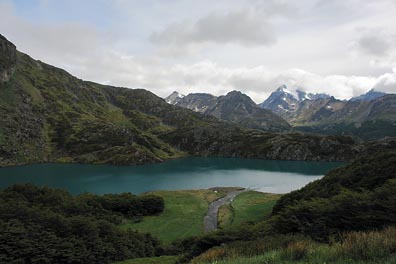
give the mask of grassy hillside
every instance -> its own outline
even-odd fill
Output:
[[[161,256],[159,257],[143,258],[139,258],[122,261],[113,263],[114,264],[173,264],[177,263],[177,262],[179,258],[178,256]]]
[[[33,59],[27,55],[17,51],[14,45],[1,36],[0,41],[0,76],[0,160],[0,166],[5,166],[41,162],[105,163],[121,165],[160,162],[167,159],[189,155],[262,158],[267,159],[304,160],[347,160],[356,155],[361,149],[355,141],[346,137],[306,136],[302,134],[275,134],[246,129],[185,109],[168,104],[162,99],[148,91],[141,89],[131,89],[106,86],[80,80],[63,70]]]
[[[387,264],[396,263],[396,249],[395,228],[388,228],[381,231],[363,232],[353,232],[345,234],[341,241],[330,244],[323,244],[301,238],[290,238],[286,244],[279,243],[280,239],[276,242],[272,241],[260,240],[251,242],[235,243],[214,248],[193,259],[192,264],[208,264],[212,263],[231,264],[243,264],[247,263],[252,264],[275,264],[279,263],[290,264],[301,264],[305,263],[318,264],[328,263],[335,264]]]

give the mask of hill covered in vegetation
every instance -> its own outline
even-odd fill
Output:
[[[292,192],[282,197],[275,206],[273,210],[273,224],[276,231],[283,233],[301,233],[319,240],[326,240],[331,235],[335,235],[347,231],[356,231],[378,229],[387,226],[396,225],[396,195],[394,191],[396,187],[396,152],[387,152],[376,155],[362,158],[342,168],[332,170],[322,179],[309,184],[300,190]]]
[[[348,137],[306,136],[298,133],[290,134],[276,134],[254,130],[248,130],[226,122],[169,104],[149,91],[141,89],[131,89],[106,86],[81,80],[63,70],[33,59],[17,50],[14,45],[1,36],[0,41],[0,166],[16,165],[29,163],[50,162],[104,163],[122,165],[128,165],[159,162],[167,159],[190,155],[207,155],[231,157],[246,157],[272,159],[301,160],[347,160],[355,156],[361,149],[355,141]]]

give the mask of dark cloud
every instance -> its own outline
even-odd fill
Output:
[[[392,48],[391,40],[396,38],[393,36],[385,33],[380,30],[371,30],[364,33],[363,34],[357,41],[357,45],[360,50],[370,55],[381,56],[388,55]]]
[[[150,41],[156,44],[167,46],[186,46],[201,43],[215,43],[220,44],[231,43],[244,45],[248,46],[253,45],[270,45],[276,42],[276,36],[272,19],[274,16],[287,14],[290,10],[289,6],[280,1],[269,1],[264,3],[260,2],[253,7],[236,10],[225,13],[217,12],[213,12],[194,21],[187,21],[171,24],[161,31],[155,32],[151,34]]]

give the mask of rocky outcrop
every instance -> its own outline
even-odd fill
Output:
[[[15,45],[8,41],[5,37],[0,34],[0,82],[5,82],[9,81],[15,70],[16,60],[16,49]]]
[[[175,91],[167,97],[165,99],[166,102],[170,104],[174,105],[180,101],[180,100],[185,96],[181,94],[176,91]]]

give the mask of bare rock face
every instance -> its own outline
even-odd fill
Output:
[[[12,75],[13,75],[16,63],[16,49],[15,45],[8,41],[5,37],[0,34],[0,82],[8,82]]]
[[[205,93],[191,93],[182,97],[176,92],[167,97],[166,101],[171,104],[192,110],[200,113],[218,118],[218,119],[231,122],[247,128],[258,129],[266,131],[279,132],[288,131],[291,127],[286,121],[269,110],[260,108],[250,97],[238,91],[232,91],[223,96],[216,96]]]

